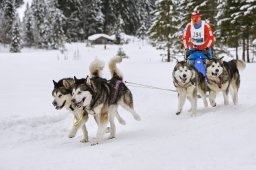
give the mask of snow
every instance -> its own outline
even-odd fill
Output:
[[[96,57],[106,62],[103,76],[110,79],[110,75],[107,64],[110,58],[116,54],[120,46],[114,45],[108,45],[106,50],[103,45],[96,45],[92,47],[87,47],[81,43],[73,44],[67,44],[67,50],[63,54],[58,51],[29,49],[23,49],[21,53],[8,53],[8,49],[0,45],[0,75],[1,79],[0,88],[1,99],[0,106],[0,132],[1,136],[0,145],[0,170],[54,170],[58,169],[65,170],[85,170],[89,169],[98,170],[144,170],[168,169],[181,170],[256,170],[256,134],[255,93],[256,80],[253,75],[256,70],[255,64],[247,64],[246,69],[240,72],[241,76],[241,85],[239,93],[239,104],[234,106],[230,100],[230,105],[224,107],[222,94],[217,96],[217,107],[204,108],[202,100],[198,101],[198,115],[192,118],[188,111],[189,103],[185,103],[184,110],[179,117],[175,115],[177,107],[177,96],[175,92],[129,86],[134,96],[135,109],[142,118],[142,122],[135,121],[127,111],[120,109],[119,113],[126,121],[126,126],[120,125],[116,120],[117,132],[117,138],[108,141],[106,136],[101,144],[92,147],[90,143],[80,143],[82,136],[81,129],[74,139],[68,139],[68,133],[72,126],[73,117],[69,111],[65,110],[56,111],[51,104],[53,99],[51,93],[53,86],[52,80],[58,80],[65,77],[85,77],[89,72],[89,64]],[[122,46],[123,50],[130,57],[118,65],[124,75],[124,80],[167,89],[174,89],[171,73],[175,63],[163,63],[158,51],[146,43],[133,40],[130,44]],[[87,124],[90,142],[95,137],[97,125],[91,116]]]

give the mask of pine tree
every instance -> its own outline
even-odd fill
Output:
[[[46,48],[46,49],[50,47],[51,40],[50,27],[48,19],[49,12],[49,8],[45,2],[45,0],[33,0],[31,7],[32,9],[34,21],[34,28],[35,28],[34,32],[34,36],[35,42],[38,48]]]
[[[23,25],[23,40],[24,40],[23,42],[24,46],[31,47],[34,45],[35,45],[34,37],[33,30],[34,32],[33,23],[33,15],[30,7],[28,3],[27,3],[22,25]]]
[[[157,1],[156,8],[155,12],[154,10],[154,15],[155,17],[153,21],[153,24],[149,30],[149,35],[150,39],[154,41],[156,43],[164,43],[167,50],[167,61],[170,62],[171,60],[170,50],[171,48],[174,44],[177,30],[178,30],[177,25],[177,15],[175,12],[175,5],[173,1],[167,0],[159,0],[161,1]]]
[[[85,35],[84,36],[80,35],[80,36],[85,37],[81,40],[83,40],[89,36],[96,33],[103,32],[103,15],[101,11],[101,1],[99,0],[86,0],[88,1],[83,1],[79,11],[80,11],[79,16],[80,14],[81,22],[81,27],[79,24],[79,28],[80,28],[84,31]]]
[[[66,39],[65,34],[63,30],[63,21],[64,17],[62,13],[59,9],[56,8],[56,4],[54,3],[53,3],[50,8],[51,9],[50,12],[49,18],[51,25],[51,32],[52,42],[51,47],[54,49],[63,49],[64,47],[65,41]]]
[[[12,34],[10,48],[10,52],[15,52],[13,53],[21,52],[22,44],[20,27],[20,23],[17,15],[17,18],[14,24],[13,25],[12,30]]]
[[[11,33],[13,22],[14,24],[16,11],[15,4],[15,0],[5,0],[3,6],[4,4],[3,9],[3,17],[4,15],[3,22],[3,26],[2,28],[4,33],[3,36],[3,42],[9,44],[11,42],[11,38],[12,32]]]

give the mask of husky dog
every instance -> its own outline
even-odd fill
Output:
[[[206,86],[204,78],[202,74],[197,71],[194,67],[187,62],[185,61],[179,61],[175,66],[172,73],[173,79],[173,83],[178,93],[178,109],[175,115],[179,115],[181,112],[184,104],[187,97],[191,104],[191,108],[190,111],[192,111],[192,114],[196,114],[197,108],[197,93],[199,93],[203,100],[205,108],[209,106],[208,105],[206,98]]]
[[[208,85],[210,92],[209,94],[209,98],[211,106],[215,107],[216,106],[216,102],[215,101],[217,92],[222,92],[223,94],[224,100],[224,104],[227,105],[229,104],[228,96],[229,92],[230,92],[232,96],[233,102],[236,105],[238,102],[238,91],[240,84],[240,77],[239,70],[243,70],[246,66],[246,64],[241,60],[232,60],[228,62],[223,61],[221,60],[223,57],[219,59],[215,58],[211,60],[206,63],[206,72],[208,80]]]
[[[74,84],[74,79],[72,78],[65,78],[55,82],[53,79],[54,87],[54,88],[52,92],[52,97],[53,95],[54,99],[52,103],[54,107],[58,110],[65,108],[73,113],[75,119],[77,123],[74,123],[72,128],[69,134],[69,138],[73,138],[76,134],[78,129],[82,126],[83,136],[84,134],[84,139],[81,140],[81,142],[88,142],[88,133],[85,123],[88,119],[88,112],[85,110],[75,107],[75,105],[71,102],[72,96],[72,87]]]
[[[127,110],[132,114],[135,120],[140,120],[140,116],[136,113],[133,107],[133,100],[131,91],[127,87],[122,81],[122,76],[120,70],[115,66],[122,61],[122,57],[115,57],[110,60],[109,67],[112,77],[109,81],[93,73],[91,68],[95,67],[97,64],[90,66],[90,71],[92,76],[91,78],[87,77],[87,78],[78,79],[74,77],[75,81],[75,85],[73,89],[73,93],[72,102],[78,107],[85,107],[87,111],[92,111],[95,113],[96,119],[98,123],[98,128],[96,138],[92,145],[100,143],[107,125],[110,121],[110,134],[109,139],[116,137],[116,129],[114,121],[114,117],[118,114],[117,109],[118,105],[120,105]]]

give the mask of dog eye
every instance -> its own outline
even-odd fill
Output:
[[[62,97],[61,93],[58,97],[60,97],[58,98]]]
[[[79,94],[81,94],[80,90],[78,93]]]

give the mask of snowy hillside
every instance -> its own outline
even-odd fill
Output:
[[[241,72],[241,87],[239,93],[239,103],[236,107],[232,104],[224,107],[222,95],[217,96],[217,107],[205,109],[201,100],[199,101],[197,117],[191,117],[188,111],[190,105],[186,102],[183,113],[179,116],[174,115],[177,109],[177,96],[176,92],[134,87],[130,86],[135,102],[135,109],[143,119],[139,122],[135,121],[127,111],[120,109],[119,112],[126,121],[126,126],[120,125],[116,120],[117,130],[117,138],[110,140],[105,136],[103,143],[92,147],[90,142],[85,144],[79,142],[82,138],[81,130],[74,139],[68,139],[68,133],[72,126],[73,117],[71,113],[66,110],[56,111],[51,103],[53,99],[51,93],[53,86],[52,80],[58,80],[65,77],[85,77],[89,72],[88,66],[95,57],[105,61],[104,77],[111,78],[107,65],[108,60],[117,53],[119,46],[109,45],[106,50],[101,46],[87,47],[83,44],[67,44],[67,50],[63,55],[58,51],[52,51],[24,49],[22,53],[13,54],[1,47],[0,52],[0,73],[1,78],[0,89],[1,98],[0,107],[0,132],[1,136],[0,145],[0,170],[110,170],[232,170],[256,170],[256,116],[255,112],[256,108],[256,80],[254,74],[256,70],[255,64],[247,64],[246,69]],[[117,66],[123,71],[125,81],[127,81],[169,89],[174,89],[171,73],[175,63],[162,63],[159,52],[145,43],[134,42],[123,46],[124,52],[130,57]],[[90,141],[96,136],[96,124],[91,116],[87,124]]]

